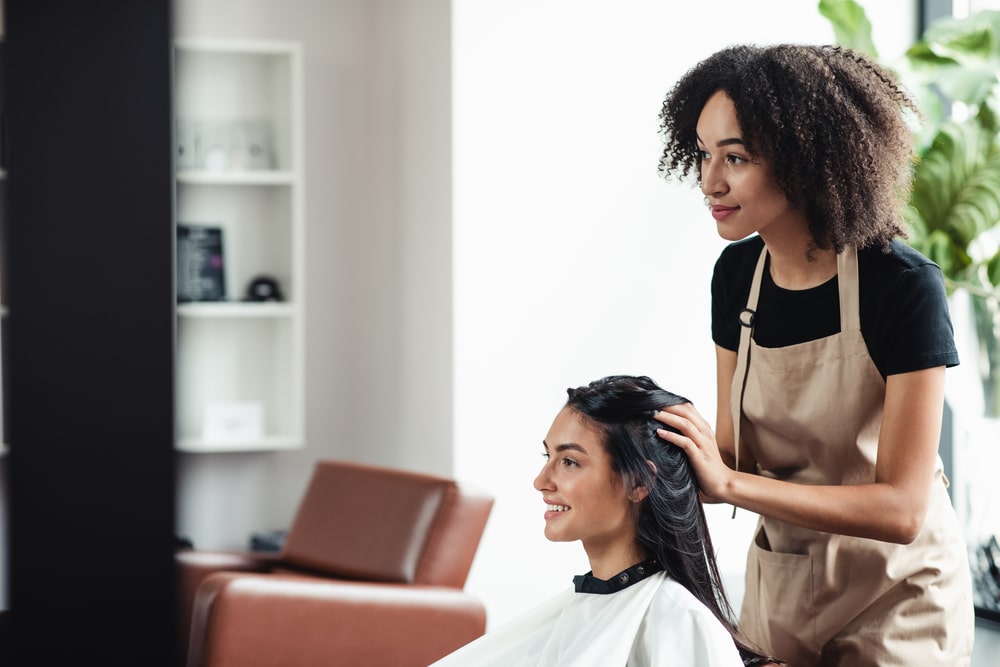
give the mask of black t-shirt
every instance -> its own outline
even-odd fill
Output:
[[[883,377],[938,366],[956,366],[959,362],[942,274],[938,266],[902,241],[894,239],[890,254],[883,254],[879,248],[858,251],[861,331],[870,355]],[[769,271],[765,270],[762,279],[755,323],[754,339],[759,346],[770,348],[783,347],[829,336],[840,331],[839,293],[837,276],[817,287],[799,291],[783,289],[774,284]],[[757,235],[726,246],[716,263],[712,281],[712,333],[715,344],[733,351],[738,349],[740,331],[739,314],[746,306],[755,267],[764,241]]]

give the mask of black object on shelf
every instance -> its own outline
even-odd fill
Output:
[[[226,297],[224,269],[223,232],[221,227],[204,225],[177,224],[177,302],[224,301]]]
[[[247,292],[244,300],[254,302],[279,302],[284,300],[278,281],[273,277],[264,275],[260,275],[252,279],[247,288]]]
[[[995,534],[969,554],[973,580],[973,596],[976,616],[1000,624],[1000,545]]]
[[[256,532],[251,535],[250,544],[250,550],[256,552],[280,552],[283,546],[287,532],[284,530],[272,530],[270,531]]]

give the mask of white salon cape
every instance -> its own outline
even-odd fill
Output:
[[[742,667],[743,663],[729,632],[704,605],[680,584],[659,571],[611,593],[577,592],[575,587],[561,593],[534,609],[433,663],[432,667],[645,667],[662,666],[707,667]]]

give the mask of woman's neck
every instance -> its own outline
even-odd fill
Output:
[[[761,234],[770,255],[770,275],[776,285],[787,290],[803,290],[819,286],[837,275],[837,255],[833,249],[819,249],[812,245],[812,238],[808,235],[766,237]]]
[[[607,580],[627,569],[649,558],[636,544],[628,548],[620,548],[604,549],[584,546],[587,552],[588,558],[593,576],[599,579]]]

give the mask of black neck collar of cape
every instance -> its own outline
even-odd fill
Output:
[[[598,579],[592,575],[592,571],[582,575],[578,575],[574,577],[575,590],[577,593],[610,594],[618,592],[654,574],[663,570],[663,566],[655,560],[647,560],[632,566],[607,580]]]

